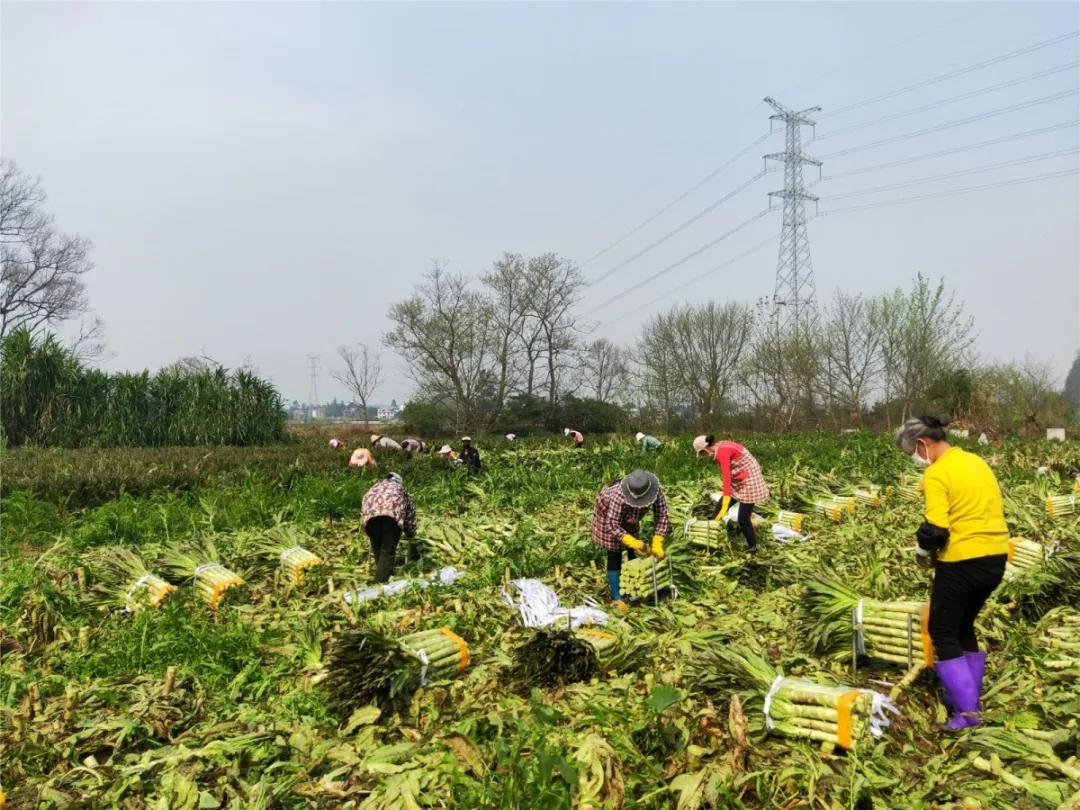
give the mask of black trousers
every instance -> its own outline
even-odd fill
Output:
[[[931,595],[928,627],[937,660],[949,660],[961,657],[964,652],[977,652],[978,648],[974,625],[976,617],[989,597],[1001,581],[1005,572],[1006,555],[993,555],[955,562],[940,562],[936,563]]]
[[[627,554],[627,559],[635,559],[635,552],[629,548],[618,550],[607,550],[607,571],[621,571],[622,565],[623,553]]]
[[[369,537],[373,556],[375,563],[375,578],[377,582],[384,583],[388,581],[394,569],[396,549],[403,530],[391,516],[378,516],[369,520],[365,526],[365,530]]]
[[[737,516],[739,525],[749,549],[756,549],[756,539],[751,517],[754,511],[755,504],[739,502]]]

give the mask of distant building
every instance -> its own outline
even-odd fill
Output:
[[[377,419],[380,421],[393,421],[398,419],[401,414],[401,410],[396,401],[392,400],[391,404],[387,406],[382,406],[377,409]]]

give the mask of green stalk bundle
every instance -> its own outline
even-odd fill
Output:
[[[716,549],[721,539],[727,540],[728,534],[728,525],[721,520],[706,520],[691,518],[684,525],[684,533],[690,544],[701,547],[711,551]],[[755,530],[755,536],[768,525],[766,520],[755,513],[752,517],[752,524]]]
[[[669,566],[666,561],[659,561],[651,557],[639,557],[628,561],[623,565],[620,583],[620,589],[623,596],[642,599],[651,598],[662,591],[671,589],[672,584]]]
[[[1045,498],[1046,512],[1052,516],[1063,516],[1072,514],[1076,512],[1076,494],[1067,494],[1069,495],[1052,496]]]
[[[872,508],[878,508],[881,504],[881,496],[880,489],[876,486],[866,489],[856,489],[854,493],[854,498],[857,502]]]
[[[173,578],[178,581],[192,580],[199,596],[214,610],[218,608],[227,591],[245,584],[243,578],[220,563],[218,553],[212,542],[208,540],[201,543],[185,547],[174,546],[167,549],[161,559],[162,569]]]
[[[834,523],[839,523],[842,519],[846,507],[829,499],[821,499],[813,502],[813,508],[815,513],[826,516]]]
[[[924,482],[922,476],[913,479],[903,475],[897,483],[895,490],[899,496],[906,500],[913,502],[919,502],[922,500],[924,491]]]
[[[1073,680],[1080,677],[1080,612],[1072,607],[1062,606],[1051,610],[1039,621],[1037,643],[1048,652],[1051,657],[1044,662],[1045,666],[1053,671],[1055,680],[1062,679]]]
[[[261,556],[269,562],[278,566],[284,571],[293,586],[300,586],[306,569],[323,565],[325,560],[302,546],[302,541],[307,539],[292,526],[279,525],[270,529],[265,536],[256,545],[256,549]]]
[[[631,638],[625,633],[617,634],[608,630],[593,628],[573,630],[548,627],[531,630],[523,642],[517,645],[512,653],[513,663],[511,679],[522,686],[555,687],[589,680],[607,672],[623,672],[631,670],[642,662],[650,645]]]
[[[327,669],[326,683],[334,708],[347,713],[363,705],[374,704],[384,710],[399,710],[407,706],[415,690],[432,682],[451,679],[469,665],[469,651],[465,642],[445,627],[421,631],[395,639],[365,627],[346,630],[338,641]]]
[[[176,588],[161,578],[151,573],[138,555],[128,549],[111,546],[103,551],[93,566],[96,584],[91,594],[91,601],[100,608],[118,607],[133,612],[143,607],[158,607]]]
[[[801,532],[803,523],[806,516],[801,513],[792,511],[782,510],[778,513],[777,521],[778,523],[797,532]]]

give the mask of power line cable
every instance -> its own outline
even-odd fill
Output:
[[[622,243],[627,239],[634,235],[650,224],[708,183],[736,161],[753,150],[771,136],[774,132],[766,132],[734,155],[718,167],[710,172],[692,186],[620,237],[603,248],[582,262],[579,267],[583,268]]]
[[[605,280],[620,270],[701,219],[763,177],[767,172],[763,170],[720,199],[712,203],[654,241],[610,269],[605,273],[590,282],[588,286],[592,286]]]
[[[770,213],[773,209],[766,208],[713,240],[679,259],[627,289],[613,296],[589,310],[585,314],[599,310],[655,281],[655,280],[705,252],[729,237],[740,231]]]
[[[1080,173],[1080,167],[1071,169],[1023,178],[1010,180],[922,195],[859,205],[819,212],[816,217],[835,216],[841,214],[946,197],[1011,186],[1027,184]]]
[[[827,202],[872,194],[948,179],[976,174],[999,169],[1028,164],[1080,153],[1080,148],[1073,148],[1010,160],[971,168],[948,173],[943,173],[907,181],[880,186],[872,188],[836,194],[823,198]]]
[[[976,115],[911,132],[852,147],[818,157],[822,161],[837,157],[862,151],[884,145],[983,120],[1016,111],[1029,108],[1071,96],[1076,96],[1080,89],[1074,88],[1048,96],[989,111]]]
[[[906,158],[872,165],[836,174],[826,175],[821,178],[822,182],[843,178],[908,164],[976,149],[988,146],[1015,141],[1024,138],[1075,127],[1080,123],[1080,118],[1074,120],[1036,129],[1025,131],[1002,137],[914,156]]]
[[[882,101],[996,64],[1075,38],[1080,34],[1080,30],[1073,31],[961,68],[938,75],[903,87],[849,104],[822,114],[819,119],[835,116],[875,103]]]
[[[814,137],[812,141],[818,141],[833,137],[909,116],[1010,87],[1032,81],[1036,79],[1070,70],[1075,70],[1080,65],[1080,61],[1073,61],[1021,77],[957,95],[949,98],[919,106],[871,120],[830,131]]]
[[[776,244],[779,239],[779,235],[773,235],[749,248],[741,253],[678,285],[667,290],[661,295],[653,299],[643,307],[639,307],[627,311],[608,322],[620,322],[633,315],[651,307],[663,300],[725,268],[770,245]]]

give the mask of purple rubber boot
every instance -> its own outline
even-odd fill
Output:
[[[957,658],[939,661],[934,665],[953,708],[953,713],[948,722],[939,728],[944,731],[956,731],[979,725],[979,691],[966,658],[962,656]]]
[[[986,657],[986,652],[977,651],[975,652],[965,652],[964,655],[976,687],[976,693],[978,696],[978,711],[982,710],[981,700],[982,686],[984,677]]]

